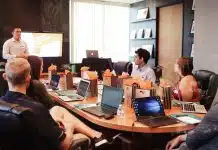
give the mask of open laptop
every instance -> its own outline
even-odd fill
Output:
[[[56,90],[58,90],[58,85],[60,80],[60,76],[56,74],[53,74],[51,77],[51,79],[49,83],[46,87],[49,89]]]
[[[89,113],[99,117],[103,117],[108,118],[113,115],[116,114],[118,108],[122,100],[123,94],[123,90],[122,88],[118,88],[104,85],[102,95],[101,105],[93,107],[90,107],[82,109],[83,110]]]
[[[178,123],[178,120],[174,118],[169,117],[165,115],[164,109],[159,97],[145,97],[143,98],[138,98],[134,99],[133,104],[134,109],[137,120],[139,122],[153,128],[163,126],[174,124]]]
[[[86,54],[87,58],[99,58],[98,51],[99,50],[86,50]]]
[[[84,99],[87,95],[90,83],[90,81],[88,80],[81,79],[79,84],[77,88],[77,90],[66,90],[56,91],[56,92],[62,100],[66,102],[71,101],[75,101],[84,100]]]

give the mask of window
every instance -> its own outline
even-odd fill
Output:
[[[71,12],[71,23],[73,26],[71,30],[71,43],[72,41],[71,50],[72,54],[73,62],[81,62],[82,58],[86,58],[86,50],[99,50],[99,57],[110,58],[115,62],[120,60],[127,61],[129,53],[129,8],[127,7],[117,6],[98,3],[79,2],[71,1],[71,8],[73,8]]]

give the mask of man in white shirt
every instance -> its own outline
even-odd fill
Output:
[[[153,69],[148,66],[147,63],[150,57],[150,53],[147,50],[140,48],[134,53],[136,54],[134,58],[135,66],[133,68],[131,76],[134,77],[139,77],[143,80],[149,80],[153,82],[154,83],[155,83],[156,79],[155,73],[154,73]]]
[[[21,38],[21,28],[15,27],[17,28],[14,28],[12,33],[13,37],[5,42],[3,46],[2,56],[4,59],[19,58],[27,58],[28,56],[28,48],[26,42],[24,42]]]

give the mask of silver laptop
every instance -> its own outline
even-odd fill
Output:
[[[98,51],[99,50],[86,50],[86,54],[87,58],[99,58]]]
[[[58,97],[62,100],[66,102],[73,101],[77,101],[84,100],[88,93],[90,82],[91,81],[87,80],[81,79],[79,84],[77,88],[77,90],[63,90],[57,91],[55,92],[59,95]]]

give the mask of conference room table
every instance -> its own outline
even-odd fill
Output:
[[[123,106],[124,110],[124,117],[119,117],[115,115],[115,117],[111,119],[107,120],[103,118],[98,117],[83,111],[74,106],[76,104],[93,104],[97,102],[97,97],[92,97],[85,99],[82,101],[69,102],[65,102],[59,98],[57,94],[54,92],[49,92],[53,99],[62,106],[70,110],[74,113],[87,120],[95,124],[106,128],[113,129],[121,131],[133,132],[142,133],[169,133],[187,131],[192,129],[196,126],[195,125],[182,123],[182,122],[177,123],[177,124],[159,127],[155,128],[151,128],[136,121],[136,117],[134,112],[132,108],[128,107],[125,105]],[[182,112],[180,107],[173,107],[170,109],[166,109],[165,112],[166,115],[177,114],[183,113]],[[194,114],[197,116],[203,118],[204,114]]]

